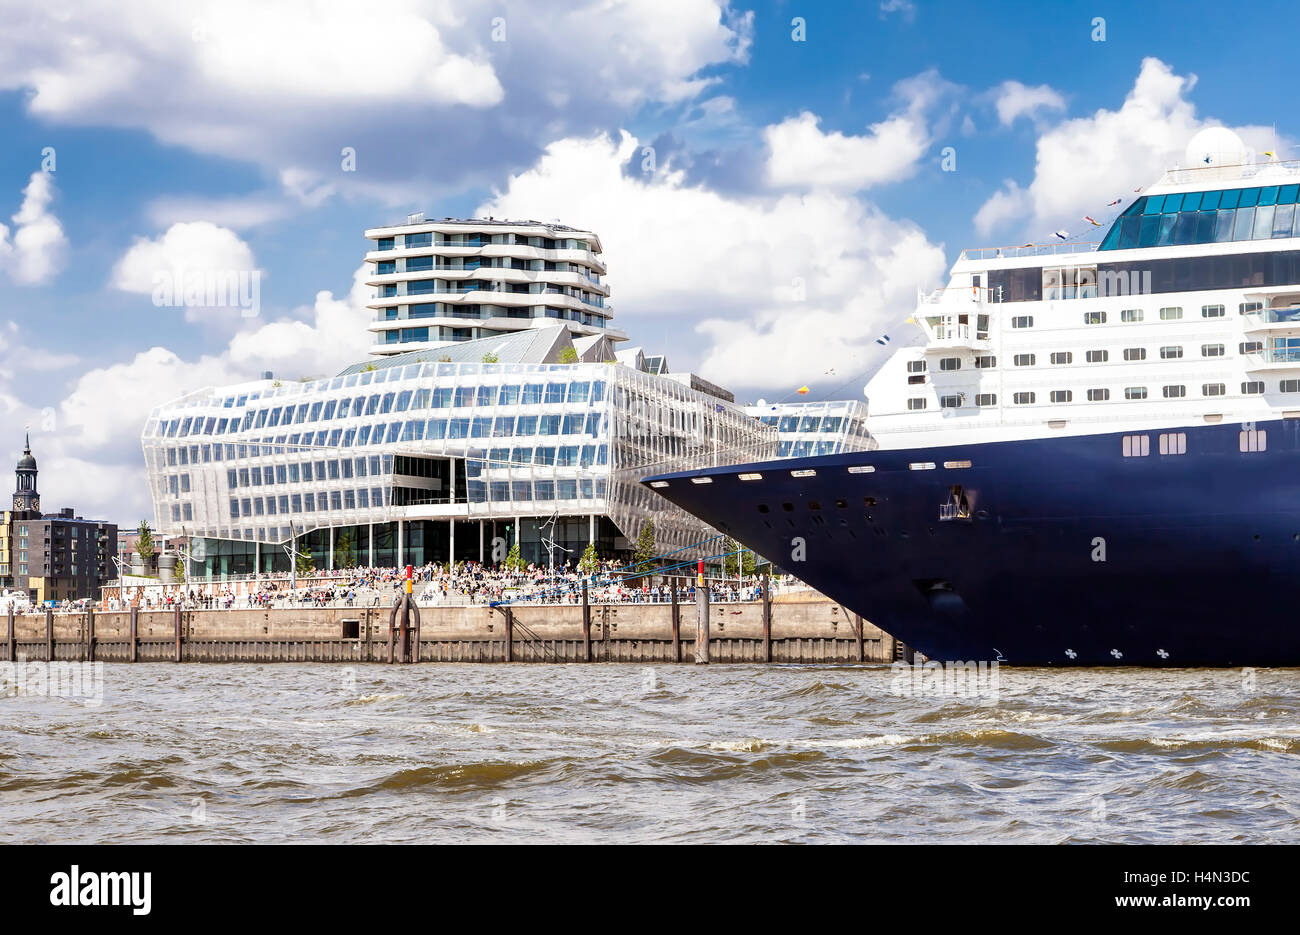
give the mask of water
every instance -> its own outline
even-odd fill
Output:
[[[95,708],[70,698],[0,697],[0,843],[16,842],[812,842],[1300,842],[1300,673],[1294,671],[1001,670],[997,703],[891,694],[895,676],[888,667],[435,665],[417,666],[109,664],[104,667],[103,703]]]

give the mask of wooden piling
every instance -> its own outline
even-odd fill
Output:
[[[420,632],[421,626],[419,606],[415,600],[411,599],[409,602],[410,614],[414,622],[412,628],[411,657],[411,662],[416,663],[420,662]]]
[[[182,661],[183,618],[181,608],[178,603],[174,609],[174,662],[178,663]]]
[[[583,642],[583,661],[589,664],[592,660],[591,645],[591,609],[589,601],[588,582],[585,578],[582,583],[582,620]]]
[[[671,593],[672,652],[672,658],[674,662],[681,662],[680,621],[680,606],[676,579],[669,579],[669,585]]]
[[[133,663],[138,661],[138,607],[132,606],[129,612],[129,636],[128,661]]]
[[[87,609],[86,628],[86,643],[85,656],[87,662],[93,662],[95,654],[95,613],[93,607]]]
[[[770,584],[768,575],[764,574],[760,581],[762,608],[763,640],[763,662],[768,663],[772,662],[772,613],[770,595]]]
[[[695,654],[695,664],[710,664],[710,642],[709,623],[710,606],[708,584],[697,584],[696,589],[697,615],[697,624]]]
[[[7,650],[6,659],[11,662],[16,661],[16,631],[15,610],[11,603],[7,613],[7,620],[6,643]]]
[[[47,607],[45,616],[46,620],[46,661],[52,662],[55,658],[54,617],[52,609]]]
[[[864,654],[863,621],[862,615],[854,613],[854,628],[856,643],[856,660],[859,664],[865,661]]]
[[[513,618],[512,609],[508,606],[504,607],[505,625],[504,660],[506,663],[513,662]]]

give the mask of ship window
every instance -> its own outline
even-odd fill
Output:
[[[907,362],[907,371],[910,373],[924,373],[927,369],[927,362],[923,359],[921,360],[912,360]]]
[[[1287,393],[1291,393],[1300,392],[1300,379],[1280,380],[1279,388],[1280,392]]]
[[[1180,320],[1183,316],[1183,311],[1181,307],[1165,307],[1160,309],[1159,316],[1161,320]]]
[[[1016,329],[1031,328],[1034,322],[1033,316],[1016,316],[1012,318],[1011,324],[1012,328]]]
[[[1110,391],[1106,388],[1096,388],[1087,390],[1087,398],[1089,402],[1106,401],[1110,399]]]
[[[1260,311],[1263,307],[1263,303],[1259,301],[1255,301],[1251,302],[1244,302],[1239,305],[1239,314],[1244,315],[1253,312]]]
[[[1104,311],[1093,311],[1084,313],[1084,321],[1085,325],[1105,324],[1107,320],[1107,313]]]
[[[1141,387],[1127,387],[1125,390],[1125,398],[1128,400],[1139,400],[1146,399],[1148,395],[1148,388],[1143,386]]]
[[[940,359],[940,367],[941,371],[953,371],[961,369],[962,360],[958,357],[946,357]]]
[[[1014,365],[1018,367],[1035,365],[1036,361],[1036,355],[1031,353],[1029,354],[1019,354],[1014,356],[1013,361]]]
[[[927,401],[925,398],[909,398],[907,402],[907,407],[909,411],[916,411],[926,409]]]
[[[1013,395],[1013,402],[1018,405],[1034,404],[1037,395],[1033,392],[1018,392]]]
[[[1225,348],[1223,344],[1208,344],[1201,347],[1201,352],[1203,357],[1220,357],[1225,355]]]
[[[1126,309],[1121,311],[1121,322],[1139,322],[1143,321],[1144,313],[1142,309]]]
[[[793,503],[789,502],[783,502],[781,506],[783,511],[788,513],[794,511]]]
[[[1208,397],[1217,396],[1222,396],[1226,394],[1226,387],[1224,383],[1210,383],[1202,385],[1202,391],[1203,395]]]
[[[1244,354],[1259,352],[1263,347],[1262,341],[1247,341],[1239,343],[1239,353]]]
[[[944,395],[940,397],[940,402],[941,408],[951,408],[955,409],[960,407],[962,398],[960,394]]]
[[[1072,401],[1072,391],[1068,390],[1057,390],[1050,393],[1051,402],[1056,403],[1067,403]]]
[[[1263,381],[1246,381],[1241,384],[1241,391],[1242,395],[1252,395],[1263,394],[1265,385]]]
[[[908,375],[907,381],[908,385],[917,385],[924,384],[926,380],[926,376],[923,374]]]
[[[936,466],[935,462],[913,462],[909,464],[909,470],[915,471],[928,470],[933,470]]]
[[[1201,312],[1203,318],[1220,318],[1226,315],[1225,306],[1221,304],[1215,305],[1207,305],[1202,307]]]
[[[1103,363],[1108,361],[1108,350],[1091,350],[1086,352],[1086,361],[1089,363]]]
[[[759,513],[766,514],[770,512],[770,508],[765,504],[760,504],[756,507]]]
[[[1159,451],[1161,455],[1181,455],[1186,453],[1186,433],[1162,433],[1159,437]]]
[[[1123,436],[1122,443],[1123,457],[1144,457],[1149,456],[1149,436],[1141,434]]]
[[[1244,430],[1239,433],[1239,451],[1244,452],[1262,452],[1266,450],[1267,442],[1267,435],[1266,430]]]
[[[974,364],[977,369],[987,369],[996,368],[997,364],[997,358],[993,355],[983,355],[975,357]]]
[[[1166,385],[1162,387],[1162,395],[1166,398],[1181,398],[1186,396],[1186,389],[1185,385]]]
[[[1181,359],[1183,356],[1183,348],[1180,346],[1165,346],[1160,348],[1160,355],[1161,359]]]
[[[1126,348],[1123,353],[1124,361],[1140,361],[1145,360],[1147,355],[1145,348]]]
[[[997,395],[992,393],[986,393],[984,394],[977,394],[976,403],[977,407],[987,407],[996,406],[997,402]]]
[[[1068,364],[1072,363],[1072,352],[1053,352],[1050,358],[1052,365],[1058,365]]]

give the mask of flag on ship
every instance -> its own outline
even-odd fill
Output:
[[[890,337],[887,333],[876,339],[876,343],[884,346],[888,344],[890,340]]]
[[[1059,230],[1055,232],[1055,236],[1062,240],[1067,240],[1070,236],[1068,232],[1064,230]]]
[[[1083,219],[1088,222],[1094,226],[1100,227],[1102,225],[1090,216],[1084,216]]]

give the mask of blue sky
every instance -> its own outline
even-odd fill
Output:
[[[617,324],[680,369],[694,369],[748,398],[780,398],[806,382],[815,396],[856,395],[879,355],[873,338],[888,331],[903,341],[916,287],[939,285],[961,246],[1042,239],[1061,227],[1086,237],[1085,213],[1102,219],[1105,203],[1155,179],[1202,125],[1232,125],[1255,148],[1291,158],[1295,103],[1281,74],[1290,47],[1267,39],[1296,31],[1289,4],[1143,3],[723,3],[701,0],[613,3],[395,1],[381,18],[366,4],[131,2],[69,18],[5,0],[6,33],[0,37],[0,206],[0,450],[16,456],[22,426],[31,424],[48,507],[70,504],[131,523],[148,509],[137,435],[151,401],[269,369],[289,378],[326,374],[366,352],[364,289],[354,284],[368,228],[420,209],[431,215],[555,216],[603,235]],[[262,275],[261,313],[248,319],[221,310],[157,308],[142,281],[176,259],[217,269],[256,268]],[[356,172],[342,171],[342,148],[356,150]],[[45,148],[54,148],[55,171],[40,173]],[[943,171],[945,146],[955,150],[955,171]],[[803,17],[805,41],[793,41],[794,18]],[[654,147],[655,170],[643,171],[645,147]]]

